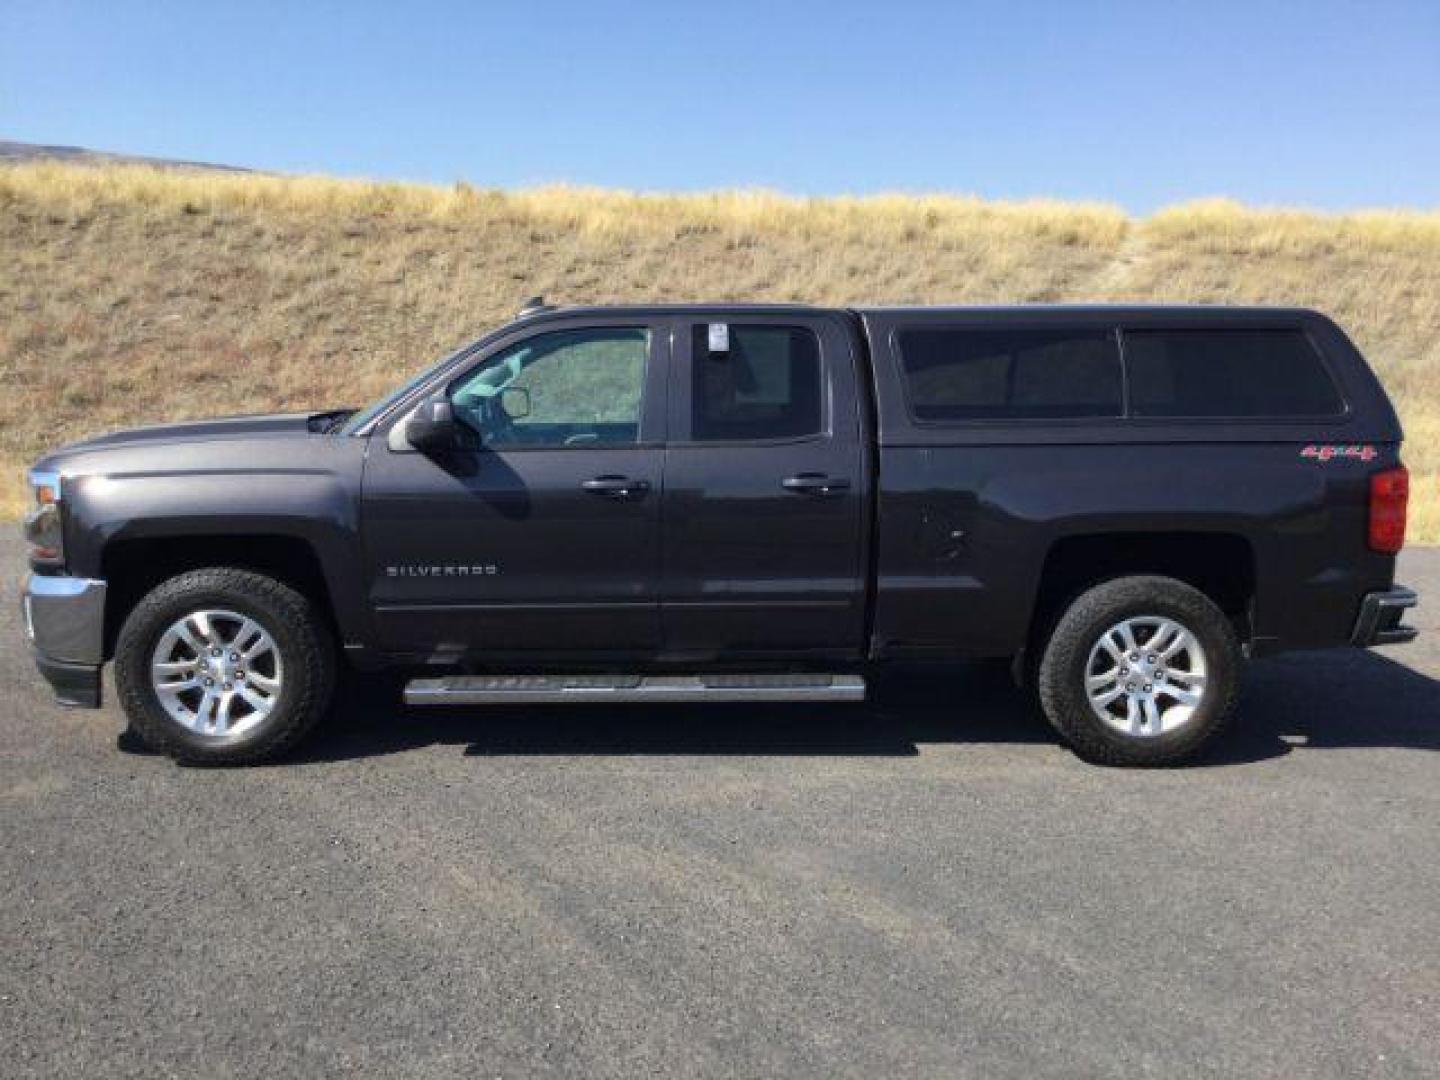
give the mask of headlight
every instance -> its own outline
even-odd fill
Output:
[[[30,550],[29,554],[32,564],[39,566],[62,566],[64,559],[61,513],[61,476],[54,472],[33,471],[28,475],[34,504],[25,518],[24,531]]]

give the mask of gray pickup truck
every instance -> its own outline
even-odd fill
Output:
[[[403,668],[410,704],[859,700],[877,666],[1003,657],[1076,752],[1102,764],[1163,764],[1191,755],[1231,714],[1244,658],[1280,650],[1407,641],[1415,632],[1400,621],[1417,598],[1392,580],[1405,529],[1407,486],[1396,414],[1361,355],[1330,319],[1306,310],[1167,307],[880,308],[852,310],[726,304],[555,309],[536,304],[364,410],[206,420],[106,434],[51,453],[33,467],[25,617],[38,665],[63,704],[98,707],[103,664],[114,659],[116,690],[134,728],[156,748],[186,761],[253,762],[285,752],[324,714],[343,668]]]

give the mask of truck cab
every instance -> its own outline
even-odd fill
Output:
[[[453,374],[350,429],[371,441],[362,494],[365,562],[378,649],[428,660],[439,643],[476,656],[539,660],[546,666],[617,661],[696,663],[774,658],[856,662],[864,656],[873,473],[860,360],[852,323],[839,313],[778,308],[548,312],[521,321]],[[449,410],[442,434],[418,449],[410,439],[417,411]]]

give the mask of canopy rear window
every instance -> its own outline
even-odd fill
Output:
[[[1345,411],[1344,402],[1319,353],[1300,329],[1128,330],[1124,336],[1131,414],[1138,417],[1183,418],[1297,418],[1338,416]]]

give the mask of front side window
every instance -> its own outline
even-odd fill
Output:
[[[1188,418],[1254,418],[1329,417],[1344,413],[1344,403],[1318,354],[1303,331],[1282,329],[1244,330],[1193,330],[1126,331],[1124,336],[1132,415],[1143,417]]]
[[[961,328],[919,328],[902,331],[898,338],[908,396],[915,419],[926,422],[1117,417],[1122,414],[1122,377],[1118,347],[1113,332],[1083,328],[996,331]]]
[[[644,382],[651,335],[647,329],[606,327],[541,333],[494,355],[463,377],[450,391],[456,417],[479,433],[486,445],[543,446],[591,446],[599,444],[632,444],[638,442]]]
[[[748,441],[813,436],[822,430],[822,379],[819,343],[814,331],[797,327],[728,324],[724,327],[726,348],[712,349],[711,324],[699,324],[692,329],[692,437],[698,441]]]

